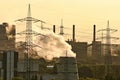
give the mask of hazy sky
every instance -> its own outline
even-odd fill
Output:
[[[72,25],[75,24],[76,26],[76,33],[77,41],[92,41],[92,29],[93,31],[92,25],[95,24],[97,25],[97,30],[101,29],[102,28],[106,28],[107,22],[108,19],[110,22],[110,27],[114,29],[114,28],[119,30],[116,34],[113,35],[120,37],[119,34],[120,34],[120,0],[0,0],[0,22],[7,22],[10,24],[16,24],[16,27],[18,24],[17,22],[17,24],[13,21],[17,19],[26,17],[27,13],[28,4],[30,3],[31,4],[32,14],[33,17],[44,21],[48,24],[44,25],[51,28],[53,24],[58,25],[55,27],[59,28],[61,22],[60,22],[62,17],[63,21],[63,24],[65,28],[66,26],[65,33],[71,34]],[[19,29],[24,27],[26,26],[21,26],[16,28]],[[71,35],[66,36],[69,37],[71,37]]]

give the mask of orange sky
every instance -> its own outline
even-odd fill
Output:
[[[0,3],[0,22],[7,22],[10,24],[16,24],[16,26],[18,26],[18,23],[15,23],[14,20],[26,17],[27,13],[27,9],[29,2],[31,5],[32,16],[38,19],[40,19],[46,22],[47,24],[43,26],[46,26],[52,28],[53,23],[54,24],[57,25],[57,29],[59,29],[61,19],[62,17],[63,21],[64,27],[66,27],[65,32],[71,34],[72,25],[75,24],[76,26],[76,33],[77,41],[92,41],[92,25],[95,24],[97,25],[97,30],[102,28],[106,28],[106,23],[108,19],[110,22],[110,27],[113,28],[118,29],[119,31],[115,34],[114,35],[118,37],[120,37],[119,34],[120,34],[120,0],[1,0]],[[22,30],[24,26],[20,26],[22,27],[17,27],[17,28],[18,30]],[[72,36],[68,34],[67,38]]]

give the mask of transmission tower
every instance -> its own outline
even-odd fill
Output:
[[[106,31],[106,36],[102,36],[101,39],[103,39],[101,40],[106,39],[105,48],[105,65],[106,69],[105,67],[106,73],[106,75],[111,73],[112,57],[111,59],[111,39],[120,39],[116,37],[111,37],[110,34],[112,32],[116,32],[118,30],[114,29],[110,29],[109,25],[109,21],[107,21],[107,28],[106,29],[102,29],[97,31],[98,32],[102,31],[102,35],[103,35],[103,31]],[[99,37],[98,39],[100,39]]]
[[[37,22],[46,23],[42,21],[31,17],[31,8],[29,3],[28,9],[28,13],[26,18],[15,20],[18,21],[22,22],[25,21],[26,23],[26,30],[19,33],[17,34],[25,34],[26,35],[25,39],[25,43],[26,49],[24,54],[25,58],[24,64],[24,68],[26,72],[26,80],[30,80],[30,75],[31,77],[30,73],[31,75],[32,65],[32,61],[31,60],[33,47],[37,45],[34,45],[33,42],[33,35],[41,35],[41,34],[36,32],[32,30],[32,22]]]

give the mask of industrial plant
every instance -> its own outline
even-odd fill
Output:
[[[118,39],[120,38],[110,36],[111,32],[115,32],[118,30],[114,29],[111,29],[109,25],[109,21],[108,20],[106,29],[96,30],[97,26],[93,24],[93,28],[90,30],[93,30],[93,39],[91,43],[85,42],[81,42],[76,40],[76,29],[75,31],[76,26],[75,25],[71,26],[72,28],[72,39],[64,40],[64,31],[63,20],[61,20],[60,33],[56,35],[56,25],[53,25],[53,30],[49,32],[48,30],[45,35],[40,32],[37,32],[33,30],[32,24],[35,23],[40,22],[41,24],[41,28],[44,29],[43,24],[47,23],[46,22],[38,19],[33,18],[31,15],[31,8],[29,3],[27,17],[20,19],[19,19],[14,22],[26,22],[26,29],[21,32],[17,33],[16,30],[16,25],[9,25],[9,24],[5,22],[0,24],[0,76],[1,80],[120,80],[120,50],[120,44],[113,44],[111,43],[111,39]],[[17,42],[16,39],[16,35],[25,35],[25,41],[21,41]],[[99,38],[97,37],[96,32],[106,31],[106,35]],[[36,37],[36,41],[33,40],[33,37]],[[105,43],[102,42],[103,38],[105,41]]]

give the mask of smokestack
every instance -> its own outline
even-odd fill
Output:
[[[53,25],[53,31],[55,34],[55,25]]]
[[[75,42],[75,25],[73,25],[73,42]]]
[[[93,25],[93,42],[97,41],[96,40],[96,25]]]

